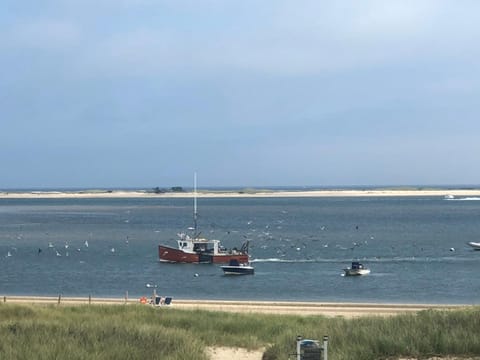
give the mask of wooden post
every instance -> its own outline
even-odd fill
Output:
[[[61,301],[61,295],[60,293],[58,297],[58,301],[57,305],[60,305]]]
[[[89,306],[91,303],[91,294],[89,294],[88,301]]]
[[[328,360],[328,336],[326,335],[324,336],[323,337],[323,360]]]
[[[5,295],[3,299],[4,303],[6,303],[6,297]]]
[[[128,289],[125,294],[125,304],[129,303],[128,302]]]
[[[301,346],[302,336],[298,335],[296,339],[296,360],[301,360]]]

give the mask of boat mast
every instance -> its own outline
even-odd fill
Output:
[[[197,216],[198,218],[197,209],[197,174],[198,173],[194,172],[194,220],[194,236],[196,239],[197,235]]]

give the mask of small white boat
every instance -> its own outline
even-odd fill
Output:
[[[358,262],[352,262],[351,267],[350,267],[343,269],[345,273],[345,276],[353,276],[366,275],[370,273],[370,269],[367,268],[362,264]]]
[[[228,265],[221,266],[222,271],[223,269],[224,275],[253,275],[254,273],[254,267],[247,263],[240,263],[235,259],[231,259]]]
[[[480,242],[476,242],[470,241],[472,242],[468,242],[467,244],[476,250],[480,250]]]

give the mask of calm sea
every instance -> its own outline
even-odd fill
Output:
[[[239,247],[246,238],[251,240],[251,255],[256,272],[254,276],[225,277],[218,265],[166,264],[158,262],[158,243],[175,244],[176,234],[192,225],[193,199],[168,199],[159,197],[148,199],[0,199],[0,295],[19,295],[123,297],[127,291],[130,298],[152,294],[145,284],[156,284],[158,294],[188,299],[279,300],[314,301],[441,303],[478,304],[480,292],[480,251],[475,251],[466,245],[467,241],[480,241],[480,198],[446,200],[440,197],[362,198],[198,198],[200,228],[204,236],[221,240],[226,247]],[[363,277],[344,277],[342,269],[350,264],[352,260],[360,260],[371,269],[371,274]]]

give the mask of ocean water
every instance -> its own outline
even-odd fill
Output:
[[[0,295],[19,295],[123,297],[127,291],[130,298],[152,294],[145,284],[156,284],[158,294],[186,299],[268,300],[412,303],[438,303],[477,304],[480,291],[480,251],[475,251],[465,244],[469,241],[480,241],[480,198],[446,200],[440,197],[298,198],[198,198],[200,230],[205,237],[220,239],[226,247],[240,247],[245,239],[249,239],[251,256],[255,271],[254,276],[232,277],[224,276],[219,266],[210,264],[165,264],[158,261],[158,243],[175,245],[176,234],[192,225],[193,199],[158,198],[144,199],[0,199]],[[350,264],[352,260],[360,260],[371,269],[371,274],[363,277],[344,277],[342,269]]]

